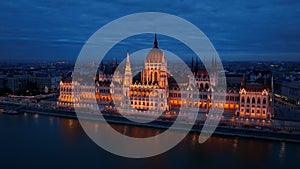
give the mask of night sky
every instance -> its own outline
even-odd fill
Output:
[[[179,16],[189,21],[194,24],[206,34],[219,53],[222,60],[266,60],[299,61],[300,47],[300,0],[253,0],[249,1],[237,0],[216,1],[212,0],[203,1],[195,0],[186,1],[168,0],[157,0],[133,2],[116,0],[114,1],[109,0],[105,1],[95,0],[65,0],[61,1],[47,0],[19,0],[15,1],[0,1],[0,30],[1,34],[0,39],[0,61],[75,61],[82,46],[89,37],[96,31],[104,25],[113,20],[126,15],[141,12],[163,12]]]

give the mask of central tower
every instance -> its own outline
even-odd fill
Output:
[[[153,47],[149,52],[144,63],[144,70],[142,74],[141,75],[142,83],[145,84],[158,84],[160,88],[164,88],[168,87],[167,70],[167,63],[162,50],[158,48],[158,43],[156,33],[154,36],[154,40]]]

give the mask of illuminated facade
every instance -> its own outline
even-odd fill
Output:
[[[158,45],[156,36],[155,34],[154,46],[149,52],[144,63],[144,69],[141,73],[140,79],[132,83],[131,71],[130,65],[129,54],[127,54],[124,83],[124,93],[130,96],[130,103],[133,108],[143,110],[149,110],[162,111],[169,110],[168,101],[169,92],[168,85],[168,80],[167,63],[163,51],[158,48]],[[128,87],[128,89],[125,88]]]
[[[146,110],[164,112],[173,111],[177,111],[182,106],[192,109],[198,110],[206,114],[212,105],[211,100],[211,91],[218,82],[217,80],[216,59],[212,58],[212,77],[210,77],[205,69],[200,69],[196,59],[196,63],[192,60],[191,70],[195,76],[189,78],[188,83],[182,85],[185,90],[180,91],[179,86],[174,84],[168,71],[168,67],[166,59],[162,50],[158,48],[158,43],[155,35],[153,48],[149,52],[144,62],[144,70],[136,77],[132,77],[130,58],[129,52],[127,54],[125,63],[124,74],[117,71],[110,71],[108,72],[103,69],[103,65],[100,65],[100,70],[94,86],[79,85],[78,82],[72,82],[81,87],[79,98],[72,98],[72,83],[70,79],[66,78],[62,79],[60,85],[60,93],[58,105],[62,107],[76,106],[83,107],[90,107],[93,97],[91,93],[95,94],[98,104],[113,108],[115,106],[124,110],[128,109],[129,107],[134,108],[137,112]],[[221,103],[215,102],[214,107],[224,108],[225,112],[241,118],[264,119],[270,118],[271,110],[272,92],[269,86],[256,84],[246,84],[244,77],[238,85],[227,86],[226,97],[226,103]],[[76,105],[72,103],[75,99]]]
[[[247,84],[246,85],[245,78],[244,76],[242,83],[240,91],[240,95],[239,110],[237,113],[240,117],[248,119],[269,119],[271,115],[271,103],[273,98],[272,97],[272,92],[267,84],[266,79],[265,80],[264,84],[257,84],[253,83]]]

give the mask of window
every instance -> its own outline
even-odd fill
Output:
[[[260,98],[258,98],[257,103],[260,104],[261,102]]]
[[[253,96],[252,100],[252,104],[255,104],[255,98]]]
[[[244,103],[245,101],[244,97],[242,97],[241,102]]]
[[[209,89],[209,86],[207,82],[205,85],[205,89]]]
[[[266,99],[264,97],[263,102],[263,104],[266,104]]]
[[[201,83],[200,85],[200,89],[204,89],[204,85]]]
[[[250,98],[248,96],[247,101],[247,103],[250,103]]]

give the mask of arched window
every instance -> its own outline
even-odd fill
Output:
[[[209,86],[207,82],[205,85],[205,89],[209,89]]]
[[[263,104],[266,104],[266,99],[264,97],[263,102]]]
[[[202,82],[200,85],[200,89],[204,89],[204,86]]]
[[[258,98],[257,103],[260,104],[261,102],[260,98]]]
[[[252,104],[255,104],[255,98],[253,96],[252,100]]]
[[[248,96],[247,101],[247,103],[250,103],[250,98]]]
[[[241,102],[244,103],[245,101],[244,97],[242,97]]]

